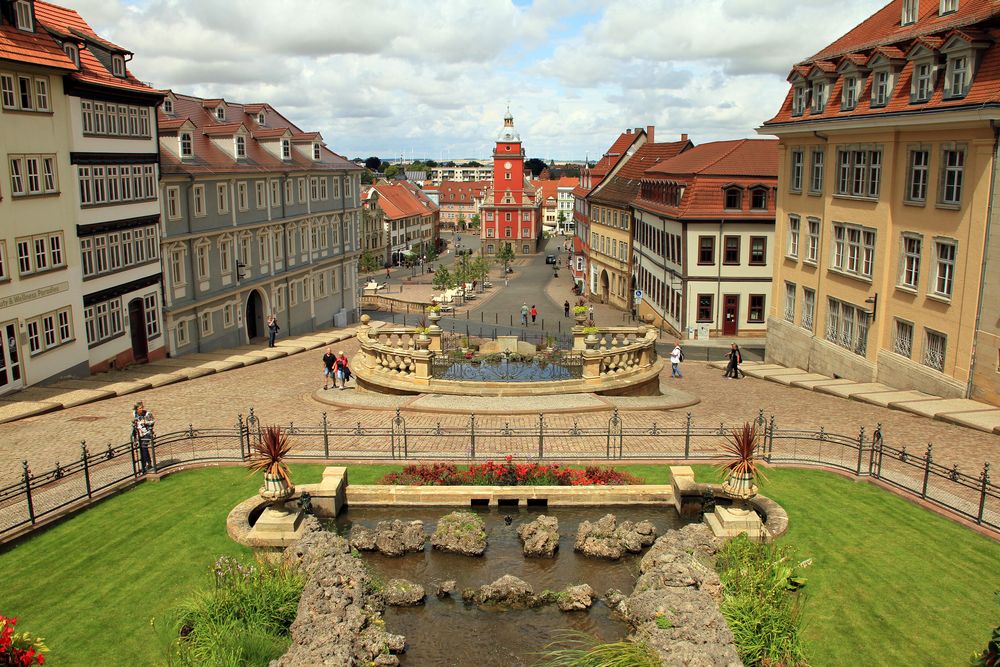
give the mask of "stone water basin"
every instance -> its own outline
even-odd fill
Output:
[[[508,573],[529,583],[536,594],[548,589],[558,591],[575,584],[588,583],[600,597],[609,589],[617,588],[627,595],[633,590],[641,554],[627,555],[616,562],[585,557],[572,549],[578,526],[583,520],[596,521],[609,512],[615,514],[619,522],[648,520],[656,526],[658,536],[684,525],[672,506],[631,505],[608,507],[471,507],[485,521],[489,544],[484,556],[478,558],[434,551],[429,540],[439,518],[453,511],[456,507],[351,507],[328,525],[346,536],[355,521],[373,529],[379,520],[423,521],[428,540],[423,552],[393,558],[366,551],[363,557],[384,581],[400,577],[424,586],[428,594],[424,605],[415,607],[387,607],[384,617],[387,631],[406,636],[406,652],[399,656],[402,666],[513,666],[534,664],[545,646],[567,630],[583,631],[607,641],[618,641],[628,633],[626,624],[614,618],[600,599],[587,611],[561,612],[555,605],[517,610],[484,609],[461,600],[461,589],[486,585]],[[560,547],[555,558],[524,558],[517,528],[542,514],[556,517],[559,521]],[[436,583],[452,579],[458,582],[452,598],[435,598]]]

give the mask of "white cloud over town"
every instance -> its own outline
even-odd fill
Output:
[[[481,157],[488,155],[508,100],[529,155],[566,160],[599,155],[624,128],[655,125],[662,140],[687,132],[695,142],[754,135],[754,128],[775,113],[788,89],[784,79],[793,63],[810,56],[884,5],[880,0],[842,0],[834,13],[828,0],[634,0],[626,3],[594,0],[536,0],[531,3],[496,0],[437,0],[431,4],[400,0],[273,0],[249,3],[244,0],[77,0],[70,2],[99,33],[133,51],[132,73],[160,88],[244,102],[269,101],[305,129],[321,131],[331,148],[348,156]]]

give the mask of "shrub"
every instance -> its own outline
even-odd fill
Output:
[[[970,664],[974,667],[996,667],[1000,666],[1000,626],[996,626],[993,630],[990,638],[985,649],[980,653],[973,655]],[[997,603],[1000,604],[1000,591],[995,591],[994,596]]]
[[[748,667],[774,665],[808,665],[802,644],[798,600],[794,592],[805,583],[805,579],[796,576],[791,560],[792,552],[790,548],[751,542],[745,534],[730,541],[720,550],[716,565],[723,587],[722,613],[732,631],[740,657]],[[797,565],[805,568],[809,560]]]
[[[541,660],[538,664],[544,667],[660,667],[661,662],[653,650],[642,642],[625,640],[611,643],[603,643],[598,639],[585,633],[569,632],[547,646],[541,654]]]
[[[536,485],[559,486],[618,485],[642,484],[642,480],[628,473],[611,468],[588,466],[582,469],[563,467],[558,464],[515,463],[509,455],[503,464],[491,461],[471,465],[465,470],[459,470],[454,464],[444,463],[413,465],[406,466],[402,472],[389,473],[383,477],[380,483],[385,484],[418,486],[473,485]]]
[[[304,582],[302,575],[292,567],[270,564],[262,560],[248,561],[223,556],[218,559],[213,568],[214,588],[194,593],[175,610],[174,637],[171,648],[172,660],[179,664],[248,665],[264,665],[283,654],[288,646],[288,630],[295,617]]]

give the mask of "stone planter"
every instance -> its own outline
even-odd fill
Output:
[[[599,338],[597,334],[587,334],[584,340],[586,345],[588,349],[597,349],[599,342]]]
[[[429,311],[427,315],[428,320],[433,324],[437,324],[440,320],[442,316],[440,311]]]
[[[757,495],[758,487],[753,483],[754,479],[752,475],[748,474],[737,475],[731,473],[727,480],[722,487],[724,493],[735,500],[747,500]]]
[[[425,333],[421,333],[416,335],[415,340],[415,344],[418,350],[426,350],[429,348],[431,341],[429,336]]]
[[[578,325],[582,325],[586,321],[587,317],[587,312],[582,312],[584,313],[574,314],[574,319]]]
[[[295,489],[294,485],[286,482],[284,478],[279,475],[274,475],[264,474],[264,483],[258,492],[261,498],[270,503],[271,509],[278,511],[284,511],[284,504],[294,495]]]

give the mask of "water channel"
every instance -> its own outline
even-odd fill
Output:
[[[398,507],[349,509],[336,519],[336,529],[346,535],[354,521],[373,528],[379,520],[423,520],[428,541],[423,552],[392,559],[376,553],[365,553],[364,557],[384,581],[401,577],[422,585],[427,589],[426,605],[409,608],[387,608],[384,617],[388,632],[406,635],[407,651],[400,658],[401,664],[411,667],[428,665],[498,667],[530,665],[539,659],[538,653],[563,630],[583,631],[607,641],[617,641],[627,634],[626,624],[612,617],[609,609],[598,599],[588,612],[561,612],[554,604],[531,610],[484,610],[461,601],[461,589],[490,583],[507,573],[531,583],[537,594],[546,589],[561,590],[570,585],[588,583],[600,597],[611,587],[629,594],[633,589],[641,555],[630,555],[616,562],[588,558],[572,551],[578,524],[585,520],[595,521],[608,512],[615,513],[619,522],[649,520],[656,526],[658,536],[683,524],[672,507],[635,505],[618,507],[544,508],[492,507],[472,508],[484,518],[490,544],[482,558],[441,553],[431,548],[429,539],[437,520],[455,508],[435,507],[410,508]],[[559,519],[560,545],[556,558],[524,558],[516,528],[541,514],[548,514]],[[439,600],[434,595],[435,583],[450,579],[457,580],[457,590],[453,597]]]

